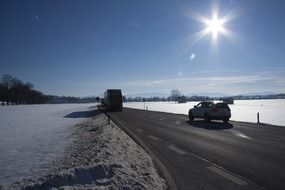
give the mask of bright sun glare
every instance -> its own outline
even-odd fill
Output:
[[[212,34],[212,38],[215,40],[217,37],[219,32],[220,33],[225,33],[226,28],[225,30],[224,25],[224,21],[223,19],[219,19],[217,15],[215,15],[211,18],[213,19],[206,19],[205,21],[206,27],[205,31],[206,33],[210,33]]]
[[[239,16],[238,11],[236,15],[234,11],[234,10],[229,11],[226,15],[222,16],[219,15],[219,11],[218,6],[213,6],[212,9],[212,16],[209,18],[205,17],[194,12],[190,13],[193,15],[190,17],[202,23],[204,27],[202,30],[195,34],[194,35],[194,41],[197,41],[201,39],[205,36],[211,34],[213,44],[217,43],[218,39],[218,36],[222,35],[223,36],[227,38],[229,40],[233,42],[235,36],[233,32],[229,30],[226,26],[228,22],[238,17]]]

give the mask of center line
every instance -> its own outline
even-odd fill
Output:
[[[151,135],[147,135],[148,137],[154,140],[159,140],[159,138]]]
[[[244,138],[252,140],[252,138],[236,130],[233,130],[231,131],[235,136]]]
[[[179,154],[184,155],[186,155],[186,152],[178,148],[173,145],[171,145],[167,146],[167,147],[176,152]]]
[[[238,137],[239,136],[243,138],[251,139],[251,138],[245,135],[246,134],[238,133]]]
[[[218,174],[231,181],[239,185],[246,185],[249,184],[245,181],[239,178],[232,175],[231,174],[224,171],[216,167],[212,166],[210,167],[206,167],[210,170]]]
[[[175,121],[175,124],[181,124],[181,121]]]

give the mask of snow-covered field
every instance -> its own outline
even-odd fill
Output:
[[[65,146],[68,142],[68,138],[72,132],[70,128],[74,125],[87,119],[90,113],[89,108],[93,104],[60,104],[56,105],[26,105],[0,106],[0,170],[0,183],[8,184],[27,176],[46,170],[50,161],[63,152]]]
[[[106,116],[101,113],[97,112],[92,119],[72,127],[72,141],[65,149],[64,154],[61,158],[57,158],[53,163],[49,171],[42,175],[37,175],[33,177],[24,179],[3,189],[76,189],[81,190],[94,189],[107,190],[111,189],[118,190],[133,190],[131,189],[144,190],[152,189],[159,190],[166,190],[166,181],[159,176],[153,164],[150,156],[117,126],[114,123],[108,124]]]
[[[94,108],[94,104],[62,104],[58,105],[30,105],[8,106],[0,106],[0,170],[0,189],[78,189],[82,190],[87,189],[99,189],[103,190],[112,189],[138,189],[143,190],[150,189],[165,190],[166,186],[165,180],[159,176],[150,156],[118,127],[114,123],[108,124],[106,117]]]
[[[257,122],[257,111],[260,115],[260,122],[265,123],[277,125],[285,126],[285,99],[277,99],[275,100],[236,100],[234,105],[229,105],[231,109],[232,115],[231,120],[239,121],[252,122]],[[190,107],[191,108],[200,102],[189,102],[182,104],[177,104],[173,102],[146,102],[145,105],[149,110],[155,111],[159,111],[173,113],[183,114],[187,115]],[[134,108],[139,109],[144,109],[144,102],[127,102],[129,103],[124,103],[124,107]]]

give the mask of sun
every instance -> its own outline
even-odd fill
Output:
[[[222,15],[220,11],[219,12],[219,8],[217,5],[213,5],[212,8],[211,16],[210,17],[206,17],[193,11],[190,14],[190,18],[200,22],[202,27],[201,30],[191,35],[191,37],[192,43],[196,43],[204,37],[208,35],[211,35],[212,39],[212,44],[215,45],[218,43],[218,39],[220,35],[224,37],[228,40],[234,43],[237,39],[237,35],[233,31],[229,30],[229,22],[237,18],[243,14],[242,12],[239,12],[233,9],[223,13]]]
[[[211,33],[212,35],[213,40],[216,40],[219,33],[225,33],[226,30],[224,26],[224,19],[219,19],[217,15],[215,15],[210,19],[206,19],[205,22],[206,26],[205,31],[205,33]]]

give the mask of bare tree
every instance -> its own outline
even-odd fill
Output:
[[[10,92],[11,103],[16,105],[21,103],[20,101],[22,94],[22,89],[23,85],[24,85],[22,81],[16,78],[13,78],[11,81],[11,86],[9,90]]]
[[[4,85],[3,87],[2,83],[0,83],[0,100],[2,103],[2,105],[6,105],[4,103],[5,100],[4,95]]]
[[[24,83],[26,84],[23,84],[21,88],[22,88],[21,91],[22,92],[21,97],[21,101],[20,99],[21,104],[29,104],[30,94],[31,91],[33,87],[33,84],[29,83]]]
[[[16,78],[9,75],[5,75],[1,77],[0,86],[0,100],[2,103],[2,105],[5,105],[5,101],[7,105],[12,104],[24,104],[24,103],[28,104],[32,104],[45,103],[47,99],[47,97],[39,91],[33,90],[33,84],[29,83],[24,83],[20,80]]]
[[[35,88],[34,87],[34,85],[32,83],[28,82],[24,85],[28,88],[31,89]]]
[[[170,92],[170,99],[173,101],[177,102],[180,96],[181,96],[181,92],[177,89],[172,89]]]
[[[13,77],[10,75],[4,75],[3,77],[2,75],[1,82],[3,90],[3,98],[5,102],[6,100],[6,104],[9,105],[9,103],[11,100],[10,91],[10,87],[11,89]]]

